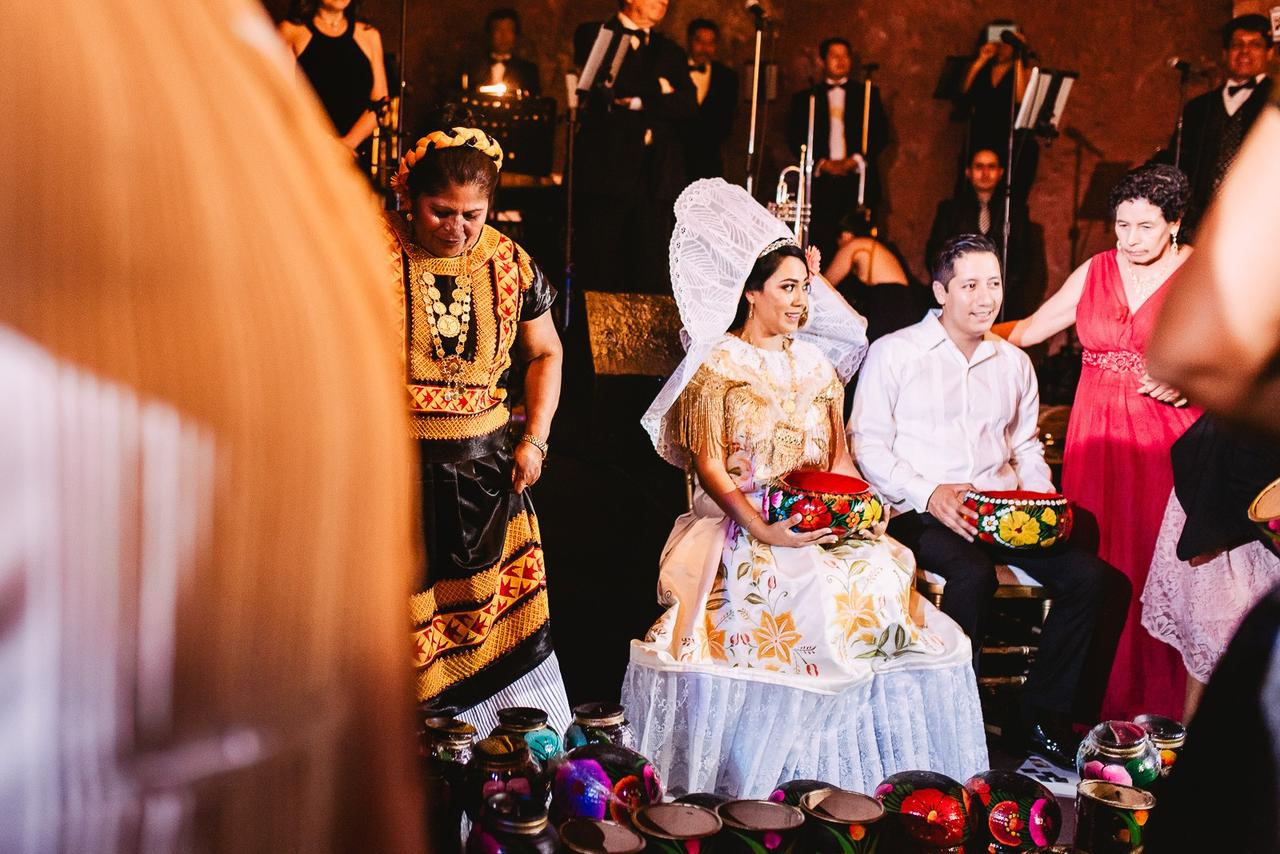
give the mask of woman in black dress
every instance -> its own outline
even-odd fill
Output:
[[[355,152],[370,136],[378,123],[374,105],[388,97],[380,34],[377,29],[358,19],[359,0],[292,0],[289,16],[280,24],[280,31],[297,59],[299,68],[319,97],[343,144]]]
[[[1021,55],[1017,55],[1014,46],[1002,40],[997,33],[1013,26],[1012,21],[992,21],[986,29],[984,40],[967,72],[961,88],[961,101],[970,113],[964,163],[968,163],[975,151],[988,150],[996,152],[1002,161],[1007,159],[1011,101],[1016,86],[1016,102],[1020,103],[1027,87],[1029,68]],[[1034,179],[1038,163],[1039,149],[1033,134],[1021,130],[1015,137],[1014,168],[1005,172],[1011,176],[1014,197],[1025,202]]]

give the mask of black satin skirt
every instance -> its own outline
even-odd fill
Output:
[[[529,488],[519,495],[512,491],[513,458],[504,428],[480,439],[463,442],[420,440],[422,516],[426,560],[415,585],[417,593],[434,592],[436,617],[450,618],[452,623],[436,635],[444,644],[427,667],[435,672],[419,675],[419,700],[437,710],[457,712],[470,708],[520,678],[546,659],[552,651],[540,533]]]

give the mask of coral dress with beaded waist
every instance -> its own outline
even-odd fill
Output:
[[[1143,355],[1169,284],[1167,280],[1135,311],[1131,311],[1121,277],[1116,249],[1093,256],[1077,311],[1076,330],[1084,350],[1082,371],[1071,414],[1064,457],[1063,490],[1066,496],[1096,517],[1100,533],[1099,556],[1124,573],[1132,583],[1133,592],[1103,704],[1102,718],[1126,720],[1145,712],[1181,717],[1186,673],[1176,651],[1151,636],[1140,624],[1140,599],[1172,484],[1171,445],[1201,414],[1192,407],[1177,408],[1136,392],[1146,371]]]

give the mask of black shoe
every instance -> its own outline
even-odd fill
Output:
[[[1076,771],[1075,755],[1078,745],[1067,743],[1063,740],[1049,735],[1042,724],[1037,723],[1030,726],[1025,735],[1025,747],[1029,752],[1040,756],[1059,768],[1065,770]]]

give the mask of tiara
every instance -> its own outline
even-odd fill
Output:
[[[765,256],[785,246],[794,246],[799,248],[799,245],[793,237],[786,237],[777,239],[770,243],[758,254],[757,259]]]

